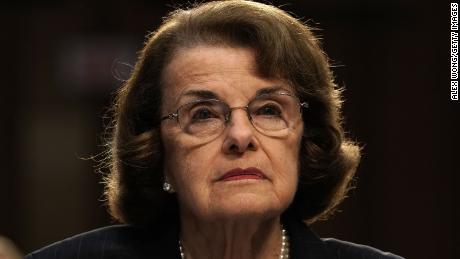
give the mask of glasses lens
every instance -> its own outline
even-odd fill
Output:
[[[282,93],[262,95],[251,101],[248,106],[248,110],[253,126],[260,132],[269,136],[281,136],[288,135],[291,129],[300,117],[300,110],[298,98]],[[183,131],[199,138],[206,138],[219,135],[225,127],[226,121],[225,115],[230,115],[230,108],[223,102],[212,98],[207,100],[199,100],[186,104],[179,108],[178,117],[179,124]]]
[[[265,134],[272,136],[276,136],[286,134],[295,123],[300,116],[300,111],[298,101],[295,97],[281,93],[279,94],[275,94],[263,95],[253,100],[249,105],[249,111],[254,125],[257,129]]]
[[[198,100],[198,101],[189,103],[183,106],[179,110],[179,123],[181,127],[186,133],[199,137],[205,137],[220,133],[219,132],[224,126],[225,116],[227,109],[225,104],[217,100]]]

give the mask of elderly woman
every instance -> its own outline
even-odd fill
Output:
[[[102,228],[67,239],[30,254],[27,258],[237,258],[242,259],[303,258],[401,258],[373,248],[333,239],[320,239],[309,229],[308,224],[327,217],[344,198],[359,160],[359,147],[345,138],[340,115],[341,93],[334,83],[327,59],[309,28],[280,9],[260,3],[235,0],[205,3],[188,10],[178,10],[170,14],[158,30],[149,36],[131,76],[119,91],[114,108],[114,129],[110,147],[111,172],[106,181],[106,192],[111,214],[124,225]]]

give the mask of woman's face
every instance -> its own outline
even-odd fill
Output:
[[[294,123],[288,134],[282,137],[270,137],[259,132],[251,123],[244,109],[234,109],[231,114],[231,120],[225,124],[222,133],[212,138],[196,137],[180,127],[176,120],[163,120],[161,134],[165,151],[165,177],[177,193],[181,212],[201,219],[210,220],[232,217],[271,217],[279,215],[289,206],[295,194],[298,176],[298,158],[303,126],[300,116]],[[206,98],[213,95],[231,107],[244,107],[262,89],[277,86],[293,93],[292,88],[283,81],[258,77],[253,51],[245,48],[238,48],[200,45],[190,48],[182,48],[177,51],[163,72],[164,89],[163,93],[162,114],[166,115],[175,111],[182,105],[198,99]]]

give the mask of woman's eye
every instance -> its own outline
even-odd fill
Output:
[[[265,105],[257,110],[256,115],[271,116],[281,116],[281,111],[278,106],[272,105]]]
[[[209,119],[213,117],[213,113],[207,108],[199,108],[193,112],[192,118],[194,121],[197,120],[204,120]]]

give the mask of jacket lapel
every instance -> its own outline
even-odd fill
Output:
[[[289,237],[290,247],[290,254],[291,258],[296,259],[326,259],[335,258],[329,253],[327,248],[325,244],[306,224],[299,220],[290,219],[283,223],[287,231]]]

